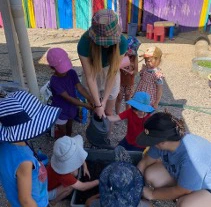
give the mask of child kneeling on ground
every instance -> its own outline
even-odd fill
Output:
[[[54,144],[53,150],[53,154],[51,160],[51,164],[47,167],[48,179],[48,190],[49,200],[50,205],[54,205],[61,200],[66,197],[75,189],[82,191],[88,190],[98,185],[100,181],[96,180],[87,182],[83,182],[79,181],[76,177],[78,174],[78,170],[83,164],[83,169],[84,175],[87,175],[90,179],[90,176],[85,160],[87,156],[87,152],[83,148],[83,138],[79,135],[71,138],[67,136],[58,139]]]
[[[123,146],[126,150],[133,151],[144,151],[145,147],[146,146],[138,146],[136,143],[136,138],[144,129],[144,122],[150,117],[150,113],[154,111],[154,109],[150,104],[150,97],[148,93],[144,92],[136,92],[133,97],[133,98],[126,102],[127,104],[131,106],[131,108],[122,112],[119,115],[107,116],[110,121],[113,122],[119,121],[124,119],[128,120],[126,137],[124,139],[120,141],[119,145]]]

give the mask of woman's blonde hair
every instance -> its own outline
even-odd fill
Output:
[[[110,46],[108,50],[109,52],[108,58],[109,64],[109,69],[107,75],[107,79],[110,78],[114,77],[119,69],[120,61],[120,55],[119,44],[115,44],[115,45]],[[91,65],[91,72],[94,77],[98,74],[102,72],[102,56],[101,54],[102,46],[95,44],[92,40],[90,44],[91,52],[91,59],[90,57]]]

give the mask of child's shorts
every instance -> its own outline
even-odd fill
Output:
[[[98,90],[100,98],[102,98],[105,89],[107,73],[109,69],[109,66],[108,66],[102,69],[103,73],[97,75],[96,79],[97,83]],[[112,100],[116,99],[119,93],[120,89],[120,71],[118,71],[116,75],[114,85],[112,89],[108,98],[108,100]],[[87,84],[85,75],[83,72],[82,77],[82,83],[84,87],[88,90],[89,90]]]
[[[55,124],[60,125],[65,125],[68,121],[69,120],[65,120],[57,119],[55,123]]]

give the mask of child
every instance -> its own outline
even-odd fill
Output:
[[[136,37],[129,37],[128,40],[128,48],[127,52],[125,56],[128,56],[130,61],[130,65],[126,67],[120,68],[121,69],[120,72],[121,81],[120,86],[120,91],[117,98],[115,107],[116,109],[116,114],[119,114],[121,107],[121,103],[124,95],[125,97],[125,101],[128,101],[132,96],[134,92],[134,82],[135,76],[138,71],[138,60],[137,51],[141,43],[139,41]],[[126,105],[126,109],[129,109],[129,105]]]
[[[58,202],[67,196],[71,193],[73,189],[78,189],[76,190],[84,191],[92,188],[98,185],[100,181],[96,180],[88,182],[84,182],[78,181],[76,177],[78,174],[78,170],[83,164],[83,169],[84,175],[90,176],[85,160],[87,156],[87,152],[83,148],[83,138],[79,135],[78,135],[70,139],[70,137],[66,136],[58,139],[54,144],[53,150],[53,154],[51,160],[51,164],[47,167],[48,177],[48,182],[49,200],[51,205],[55,205]]]
[[[76,72],[72,68],[72,64],[67,54],[63,49],[59,48],[53,48],[48,51],[47,56],[47,60],[52,69],[55,71],[53,75],[50,80],[50,87],[52,91],[52,106],[60,107],[63,110],[59,118],[56,122],[59,131],[59,135],[62,136],[66,135],[71,136],[72,130],[72,120],[76,117],[77,111],[77,106],[82,106],[88,109],[92,109],[90,103],[84,103],[78,100],[76,94],[76,89],[90,102],[92,102],[92,98],[89,95],[86,90],[81,84],[79,80]]]
[[[19,91],[9,95],[0,101],[0,179],[10,206],[17,207],[25,206],[36,207],[48,207],[47,175],[44,165],[37,160],[36,154],[28,145],[26,141],[42,134],[54,124],[60,113],[60,109],[42,104],[35,96],[23,91]]]
[[[108,119],[113,122],[120,121],[118,120],[128,119],[127,132],[126,137],[118,144],[122,146],[127,150],[134,151],[144,151],[145,147],[146,146],[138,146],[136,143],[136,138],[143,130],[144,122],[149,118],[150,114],[150,113],[154,111],[154,109],[150,104],[150,97],[147,93],[143,92],[136,92],[133,97],[133,98],[126,102],[128,104],[132,107],[118,115],[108,116]]]
[[[156,109],[157,109],[162,95],[163,89],[163,80],[162,78],[163,76],[160,69],[158,67],[161,61],[162,53],[162,51],[157,47],[151,47],[146,50],[146,51],[144,55],[145,63],[147,65],[143,65],[142,69],[140,72],[140,81],[138,84],[136,92],[137,91],[142,91],[146,92],[150,95],[151,101],[151,105]]]

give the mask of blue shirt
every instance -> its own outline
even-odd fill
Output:
[[[178,185],[183,188],[194,191],[205,189],[211,190],[211,143],[207,140],[201,137],[191,134],[187,134],[180,142],[180,144],[177,149],[173,152],[163,150],[159,150],[159,149],[155,147],[151,147],[147,154],[151,157],[155,159],[161,158],[163,163],[165,167],[172,177],[176,180]]]
[[[34,169],[32,169],[32,190],[31,194],[36,203],[38,207],[45,207],[48,205],[47,182],[47,174],[45,168],[41,167],[40,168],[40,164],[34,156],[32,150],[27,146],[21,146],[9,143],[3,142],[0,145],[0,179],[5,192],[7,198],[12,207],[21,207],[18,197],[17,180],[16,174],[20,164],[26,161],[29,161],[33,163]]]

